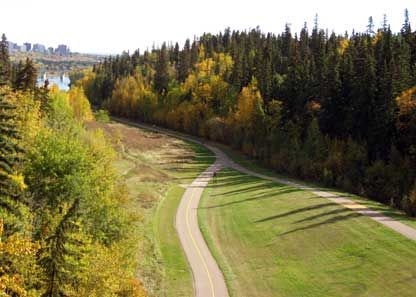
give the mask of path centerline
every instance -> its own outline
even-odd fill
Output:
[[[215,294],[213,281],[206,262],[202,255],[201,251],[197,244],[193,235],[190,228],[189,221],[189,210],[191,209],[191,205],[194,194],[194,191],[192,191],[191,198],[190,196],[186,211],[186,221],[188,233],[192,240],[194,246],[197,251],[200,258],[203,263],[205,269],[208,277],[211,288],[212,297],[215,297]]]

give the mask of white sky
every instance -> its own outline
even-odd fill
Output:
[[[409,9],[413,29],[416,29],[416,0],[410,0],[284,0],[114,0],[0,0],[0,32],[6,33],[8,39],[20,44],[26,41],[55,47],[60,43],[68,44],[72,51],[95,53],[119,53],[123,50],[133,50],[139,47],[142,51],[147,47],[151,48],[152,44],[159,44],[163,41],[178,41],[182,45],[186,38],[206,32],[217,33],[227,27],[240,30],[254,28],[258,25],[264,31],[278,33],[283,32],[285,23],[291,23],[293,31],[298,31],[306,20],[311,29],[315,13],[319,15],[319,27],[340,33],[354,29],[361,31],[365,30],[369,15],[373,16],[376,27],[381,23],[384,14],[386,13],[393,30],[398,32],[403,22],[403,13],[405,8]]]

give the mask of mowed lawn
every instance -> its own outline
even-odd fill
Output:
[[[316,196],[311,193],[252,177],[228,169],[222,171],[205,191],[198,214],[201,228],[208,243],[224,273],[232,296],[244,297],[261,296],[318,296],[355,296],[416,296],[416,242],[411,241],[376,222],[330,201]]]

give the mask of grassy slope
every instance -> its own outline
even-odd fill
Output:
[[[231,170],[224,170],[204,193],[199,214],[200,224],[208,243],[224,272],[233,296],[320,296],[413,296],[416,289],[416,243],[409,240],[366,217],[357,214],[323,198],[317,197],[310,193],[244,175]]]
[[[176,211],[186,185],[190,182],[211,164],[214,160],[213,155],[207,150],[199,146],[159,134],[134,128],[121,124],[110,123],[106,124],[94,123],[91,128],[100,128],[104,130],[118,152],[119,157],[114,165],[126,183],[129,195],[136,201],[137,212],[142,218],[142,222],[136,227],[141,235],[141,244],[138,253],[140,265],[139,277],[144,283],[151,296],[193,296],[192,277],[178,238],[174,225]]]
[[[388,216],[392,217],[399,221],[412,227],[416,228],[416,218],[411,218],[401,211],[373,200],[368,199],[352,194],[341,191],[338,189],[322,187],[322,185],[310,182],[300,181],[296,179],[292,179],[278,174],[272,170],[264,167],[260,164],[254,160],[248,158],[240,152],[233,150],[228,147],[221,144],[215,144],[220,148],[232,159],[245,167],[257,172],[262,173],[266,175],[280,177],[287,179],[292,180],[296,182],[311,186],[352,199],[370,208],[381,212]]]

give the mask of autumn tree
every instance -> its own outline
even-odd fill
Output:
[[[77,87],[75,86],[70,89],[68,93],[69,104],[71,105],[74,115],[78,120],[83,121],[89,121],[93,119],[93,116],[91,110],[90,104],[87,98],[84,93],[84,91],[81,87]]]

